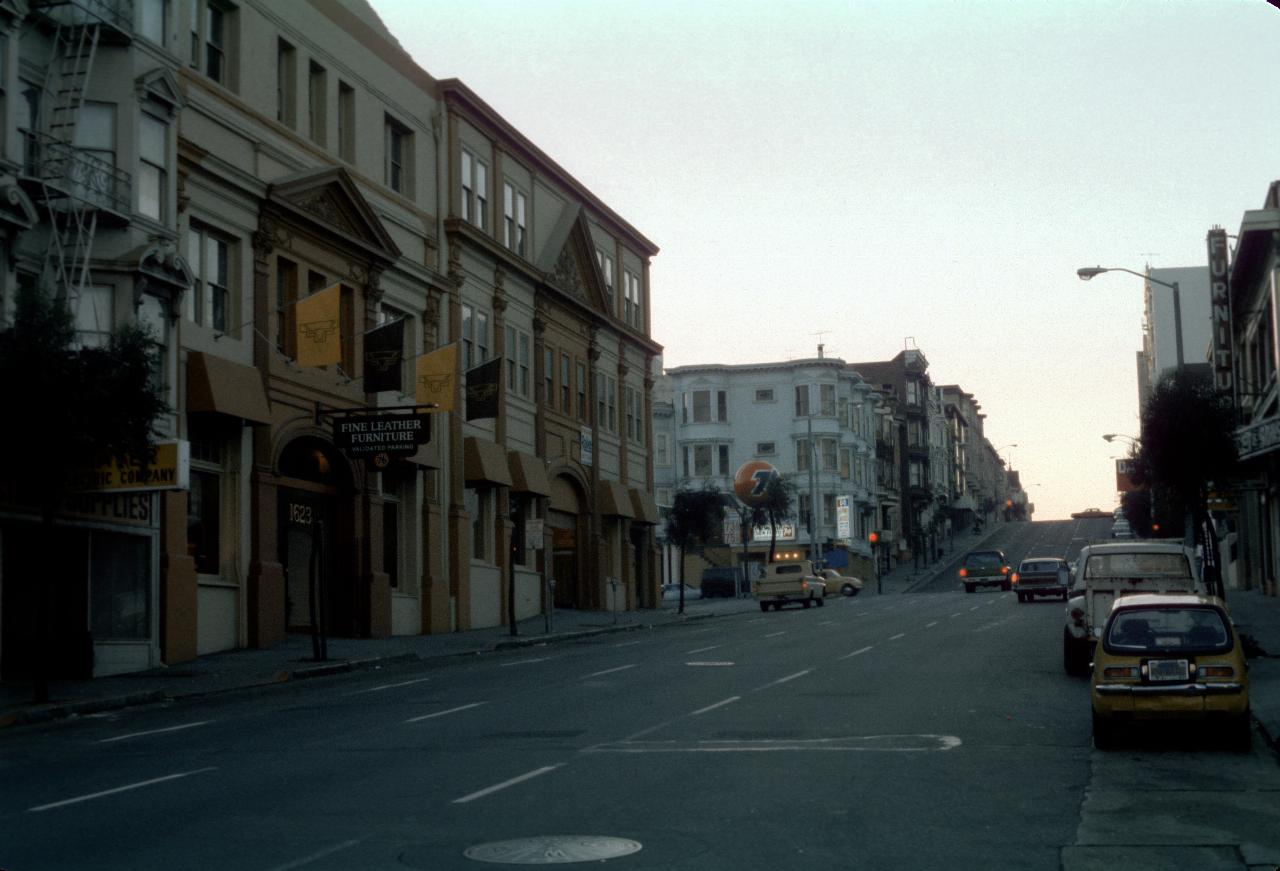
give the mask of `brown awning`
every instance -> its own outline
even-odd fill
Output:
[[[487,483],[511,487],[512,481],[505,450],[493,442],[469,436],[464,439],[464,478],[467,483]]]
[[[271,424],[271,410],[261,375],[256,368],[202,352],[191,351],[188,356],[187,379],[187,411],[219,413],[261,424]]]
[[[635,514],[627,489],[621,483],[605,480],[600,480],[599,485],[598,497],[599,501],[599,513],[603,516],[615,516],[627,518],[633,518]]]
[[[508,451],[510,473],[513,481],[512,490],[547,497],[551,495],[551,489],[544,461],[538,457],[521,451]]]
[[[643,490],[636,488],[630,488],[629,492],[632,505],[635,511],[634,518],[636,522],[656,525],[660,523],[661,518],[653,495]]]
[[[443,468],[443,464],[439,456],[438,442],[434,441],[421,445],[414,454],[402,458],[404,462],[427,468],[439,470]]]

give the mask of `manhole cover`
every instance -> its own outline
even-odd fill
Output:
[[[464,850],[464,857],[478,861],[499,864],[534,865],[565,864],[602,861],[635,853],[642,849],[641,844],[633,840],[603,836],[540,836],[478,845]]]

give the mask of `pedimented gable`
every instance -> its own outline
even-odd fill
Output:
[[[567,210],[560,223],[550,236],[539,260],[539,266],[544,273],[546,283],[597,312],[611,314],[604,281],[594,254],[594,249],[582,208]]]
[[[154,101],[165,109],[171,116],[187,104],[176,77],[170,70],[158,67],[138,77],[135,82],[139,98]]]
[[[336,232],[387,260],[395,260],[402,253],[344,168],[334,167],[306,171],[286,177],[272,184],[268,190],[268,199],[330,232]]]

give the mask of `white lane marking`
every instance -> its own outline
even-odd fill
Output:
[[[888,640],[893,641],[905,637],[906,633],[900,633],[890,637]]]
[[[822,626],[837,625],[837,621],[821,621],[816,625]]]
[[[616,648],[626,647],[638,645],[642,643],[642,642],[638,640],[636,641],[632,641],[615,644],[610,646]]]
[[[532,658],[510,662],[500,664],[500,667],[509,667],[538,663],[556,658],[549,656],[547,657]]]
[[[683,655],[692,655],[703,652],[716,649],[724,645],[712,645],[710,646],[704,647],[693,650],[688,651]]]
[[[81,796],[76,797],[29,808],[27,812],[40,812],[91,800],[165,782],[212,771],[218,770],[216,766],[212,766],[191,771],[183,772],[151,779]]]
[[[276,866],[268,871],[291,871],[304,866],[361,843],[361,840],[350,840],[282,865]]]
[[[464,804],[486,796],[550,772],[564,765],[563,763],[552,765],[539,768],[501,783],[491,786],[454,800],[452,803],[459,804]]]
[[[586,678],[596,677],[623,671],[636,667],[635,664],[631,664],[592,673],[586,676]]]
[[[688,753],[834,751],[856,752],[944,752],[962,745],[957,736],[922,734],[908,735],[850,736],[841,738],[725,741],[651,741],[647,742],[627,741],[584,748],[581,753]]]
[[[690,716],[698,716],[721,707],[735,702],[741,699],[739,696],[734,696],[692,712]]]
[[[764,636],[764,638],[771,638],[780,636],[786,634],[786,630],[782,630],[777,632],[771,633]]]
[[[952,614],[951,613],[950,618],[955,618],[960,617],[963,615],[959,612],[956,613]]]
[[[811,673],[812,669],[807,669],[776,680],[765,685],[765,687],[779,685],[794,680]]]
[[[970,612],[978,610],[979,607],[982,607],[979,605],[975,605],[969,609]]]
[[[842,660],[851,658],[872,650],[873,646],[867,646],[838,658]]]
[[[685,663],[686,666],[693,667],[726,667],[733,666],[735,662],[727,661],[690,661]]]
[[[356,691],[351,693],[345,695],[353,695],[383,691],[387,689],[403,687],[429,681],[431,678],[421,678],[397,683],[381,685]]]
[[[98,743],[108,743],[126,740],[138,737],[180,731],[205,725],[213,721],[200,721],[191,723],[122,735],[100,740]]]
[[[925,626],[926,629],[931,628],[937,625],[938,625],[938,621],[934,621],[929,623]]]
[[[406,724],[419,722],[444,716],[477,707],[486,703],[484,702],[476,702],[441,711],[408,719],[404,721]]]

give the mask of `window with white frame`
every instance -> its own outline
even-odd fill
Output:
[[[833,472],[837,470],[838,466],[838,439],[825,437],[818,440],[821,464],[821,471],[826,472]]]
[[[193,286],[186,296],[186,313],[188,320],[224,333],[228,331],[231,299],[229,286],[231,243],[224,237],[212,230],[193,221],[188,232],[187,259],[195,278]]]
[[[385,161],[384,182],[389,189],[406,196],[413,196],[412,178],[413,136],[409,128],[387,114],[384,121]]]
[[[696,477],[710,477],[713,473],[713,452],[714,446],[710,444],[694,444],[693,449],[694,469],[692,474]]]
[[[137,33],[144,38],[157,45],[164,46],[167,22],[168,0],[135,0],[135,12],[137,20]]]
[[[79,347],[90,348],[104,347],[109,343],[114,325],[114,287],[95,285],[81,288],[74,312],[75,342]]]
[[[624,322],[637,329],[642,329],[644,324],[641,285],[640,277],[629,270],[624,270]]]
[[[776,443],[772,441],[768,441],[766,442],[759,442],[756,446],[756,456],[771,456],[776,454]]]
[[[461,308],[462,316],[461,338],[462,342],[462,367],[464,371],[489,360],[489,315],[485,312],[464,303]]]
[[[461,217],[482,230],[487,228],[487,165],[470,152],[464,149],[461,153],[460,175],[461,191]]]
[[[596,253],[597,262],[601,272],[605,287],[608,308],[611,313],[615,310],[614,295],[614,258],[601,249],[597,248]]]
[[[351,85],[339,80],[338,85],[337,142],[339,157],[348,163],[353,163],[355,159],[355,90]]]
[[[920,385],[918,381],[908,378],[905,383],[906,403],[911,406],[918,406],[920,403]]]
[[[729,467],[729,445],[725,444],[717,445],[717,474],[721,476],[727,476],[730,474]]]
[[[654,460],[657,465],[671,465],[670,444],[669,435],[665,433],[655,433],[654,438]]]
[[[136,315],[138,324],[146,329],[151,341],[151,349],[153,353],[151,379],[152,387],[162,395],[167,394],[168,382],[168,373],[167,369],[170,320],[168,316],[168,308],[164,300],[150,293],[144,293],[139,300]]]
[[[233,22],[234,8],[217,0],[192,0],[189,8],[192,14],[191,25],[190,64],[213,81],[226,86],[230,86],[227,59]]]
[[[670,507],[673,503],[673,490],[670,488],[655,488],[655,501],[658,506],[663,507]]]
[[[530,340],[528,334],[509,325],[506,328],[506,346],[504,350],[507,374],[507,390],[528,399],[530,394]]]
[[[833,493],[822,493],[822,519],[824,527],[832,525],[836,519],[836,495]]]
[[[327,120],[327,73],[324,67],[313,60],[309,62],[308,119],[308,133],[311,140],[322,147],[326,146]]]
[[[798,439],[796,442],[796,467],[798,472],[808,472],[810,465],[810,445],[808,439]]]
[[[807,417],[810,413],[809,385],[795,385],[795,417]]]
[[[297,95],[296,82],[297,56],[295,47],[284,39],[277,38],[277,121],[291,128],[296,124],[296,99]]]
[[[139,167],[137,181],[139,214],[159,222],[166,220],[167,185],[168,125],[143,111],[139,117]]]
[[[585,422],[588,418],[587,383],[587,369],[584,363],[580,362],[576,364],[576,383],[575,381],[577,402],[576,406],[578,419]]]
[[[682,399],[682,423],[690,423],[727,422],[727,392],[722,390],[695,390],[684,393]],[[712,402],[715,403],[713,416]]]
[[[754,401],[759,403],[776,401],[775,400],[774,388],[756,388],[754,396]]]
[[[526,195],[509,182],[504,182],[504,246],[521,256],[525,256],[526,218]]]
[[[831,384],[821,384],[819,387],[819,393],[820,407],[819,414],[825,417],[835,417],[837,406],[835,392],[835,385]]]

